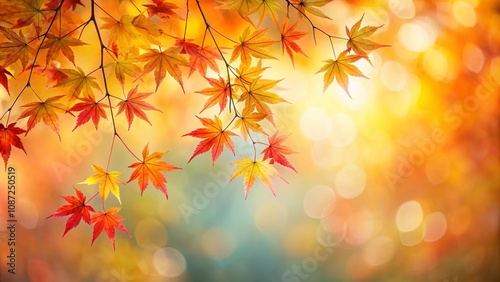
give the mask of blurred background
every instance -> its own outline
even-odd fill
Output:
[[[242,177],[228,183],[235,168],[228,163],[253,154],[253,149],[240,138],[234,138],[237,156],[225,151],[213,167],[208,153],[187,162],[199,139],[181,136],[199,127],[198,114],[207,97],[193,92],[209,86],[201,76],[184,73],[185,95],[174,80],[167,76],[151,103],[164,112],[147,112],[152,125],[137,119],[129,132],[123,115],[118,118],[118,131],[137,156],[148,142],[150,151],[169,151],[163,159],[183,169],[166,173],[169,200],[151,186],[141,196],[136,181],[121,187],[123,221],[132,238],[117,230],[116,251],[103,233],[91,248],[92,229],[83,223],[61,238],[67,217],[45,219],[66,202],[58,196],[74,195],[72,185],[90,197],[98,187],[78,184],[93,173],[90,163],[105,166],[111,145],[112,129],[110,122],[103,122],[98,131],[89,123],[72,132],[75,121],[70,115],[61,119],[61,140],[44,125],[39,125],[23,139],[28,156],[14,148],[9,162],[17,169],[17,274],[6,274],[7,223],[6,218],[6,172],[2,172],[0,200],[1,281],[299,281],[500,281],[499,224],[500,167],[499,162],[500,9],[499,1],[414,1],[410,0],[348,1],[337,0],[321,8],[334,22],[312,17],[317,26],[332,34],[345,36],[345,25],[350,27],[364,15],[363,25],[384,25],[370,38],[391,47],[378,49],[370,54],[371,66],[366,60],[355,63],[369,79],[351,78],[349,85],[352,100],[335,82],[323,94],[323,76],[315,73],[332,54],[329,41],[319,33],[317,46],[309,34],[299,41],[308,58],[296,54],[294,68],[286,55],[282,57],[279,43],[274,47],[279,60],[267,61],[266,79],[283,79],[277,92],[291,103],[273,107],[276,125],[283,134],[291,134],[286,144],[299,153],[288,157],[299,173],[283,167],[277,168],[288,184],[275,177],[276,197],[258,180],[245,201]],[[203,0],[211,25],[236,39],[246,26],[234,13],[213,9],[215,1]],[[126,166],[135,161],[118,141],[111,159],[111,168],[123,172],[122,179],[127,180],[131,172]],[[189,27],[188,37],[201,37],[205,28],[196,11],[194,0],[190,2],[193,20]],[[94,51],[89,47],[79,47],[76,57],[77,65],[85,69]],[[154,82],[152,77],[146,77],[141,92],[153,91]],[[9,95],[1,92],[1,113],[10,106]],[[23,80],[10,81],[13,93],[23,85]],[[345,49],[345,41],[333,41],[337,53]],[[297,30],[312,31],[307,21],[302,21]],[[219,110],[212,108],[199,116],[211,117]],[[106,203],[108,208],[120,204],[111,196]],[[183,25],[179,22],[171,27],[181,35]],[[268,37],[280,38],[276,29],[269,29]],[[230,113],[222,115],[224,125],[230,120]],[[273,25],[268,17],[261,26]],[[85,8],[76,9],[85,19]],[[47,94],[56,93],[58,89],[48,89]],[[38,84],[43,88],[46,81],[42,79]],[[131,7],[124,4],[121,13]],[[24,119],[17,124],[25,127]]]

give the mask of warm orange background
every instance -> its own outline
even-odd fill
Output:
[[[152,151],[169,151],[164,160],[184,169],[167,173],[169,200],[150,186],[142,197],[135,182],[121,187],[123,221],[132,238],[117,230],[116,253],[103,233],[91,248],[92,229],[82,223],[61,239],[66,218],[45,218],[66,202],[59,195],[73,195],[73,185],[90,197],[98,187],[77,184],[93,173],[89,163],[105,166],[110,149],[112,130],[109,123],[103,123],[97,132],[90,123],[72,132],[75,120],[69,116],[61,118],[61,140],[41,123],[23,139],[28,156],[14,147],[9,163],[17,169],[17,274],[6,274],[6,172],[1,172],[0,215],[1,281],[147,281],[472,281],[495,281],[499,279],[499,179],[500,4],[495,1],[443,1],[374,1],[336,1],[320,9],[332,18],[333,22],[311,17],[318,26],[333,34],[344,36],[344,25],[351,26],[364,14],[363,25],[384,25],[372,38],[390,46],[373,52],[370,56],[373,66],[364,61],[357,64],[369,79],[353,78],[350,82],[351,100],[335,82],[323,93],[323,74],[314,74],[331,55],[329,41],[319,33],[317,46],[310,35],[299,41],[309,58],[295,55],[295,69],[277,44],[273,50],[280,60],[264,62],[273,67],[265,72],[266,78],[282,79],[278,93],[291,103],[273,107],[277,128],[284,133],[292,133],[287,144],[300,153],[289,157],[299,174],[279,166],[279,171],[290,184],[275,178],[276,198],[259,180],[245,201],[241,177],[228,184],[234,168],[227,163],[252,153],[251,146],[235,137],[236,157],[225,151],[214,167],[207,153],[186,164],[199,140],[180,136],[198,127],[197,116],[207,97],[194,93],[208,85],[198,74],[184,78],[186,94],[182,93],[177,83],[167,76],[151,103],[164,112],[148,112],[153,127],[137,118],[129,132],[123,116],[118,117],[118,129],[130,148],[138,155],[147,142]],[[232,13],[210,9],[216,4],[210,1],[202,1],[213,27],[235,39],[246,26]],[[123,172],[122,179],[127,180],[132,171],[126,167],[135,161],[118,141],[113,152],[111,168]],[[94,68],[92,47],[76,48],[77,65],[88,70]],[[190,0],[193,20],[189,27],[189,37],[201,36],[204,26],[197,17],[195,2]],[[12,99],[0,88],[1,114],[10,106]],[[58,89],[43,90],[45,80],[34,82],[44,95],[55,95]],[[154,78],[148,77],[140,91],[154,91]],[[10,80],[13,94],[23,86],[23,79]],[[345,41],[334,41],[337,53],[345,47]],[[182,32],[183,24],[173,22],[172,31]],[[209,118],[219,111],[215,108],[200,115]],[[310,32],[310,27],[305,20],[298,29]],[[106,207],[120,204],[111,195]],[[275,30],[270,30],[267,36],[279,38]],[[230,114],[223,114],[225,125],[230,119]],[[268,18],[262,26],[273,24]],[[79,6],[83,18],[86,11]]]

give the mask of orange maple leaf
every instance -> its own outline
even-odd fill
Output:
[[[125,112],[126,117],[129,125],[129,130],[135,116],[144,120],[151,125],[151,123],[148,118],[144,110],[153,110],[161,112],[161,111],[145,101],[143,100],[153,94],[153,92],[143,93],[138,93],[137,89],[138,85],[136,87],[130,90],[127,95],[127,99],[119,102],[117,106],[118,106],[118,110],[117,115],[123,112]]]
[[[347,48],[351,48],[357,55],[364,56],[366,57],[370,51],[383,47],[387,47],[391,45],[385,45],[373,42],[367,38],[384,25],[381,25],[377,27],[371,26],[366,26],[360,29],[360,26],[363,19],[364,15],[363,15],[360,20],[353,25],[350,30],[347,26],[345,27],[347,36],[350,37],[346,44]]]
[[[82,102],[76,104],[71,108],[69,110],[70,112],[75,111],[80,111],[80,112],[77,118],[77,122],[74,130],[78,127],[86,123],[92,118],[94,124],[96,129],[98,129],[98,125],[101,117],[107,119],[106,113],[103,108],[109,108],[109,105],[100,102],[96,102],[94,97],[88,97],[78,99]]]
[[[119,229],[126,234],[131,237],[130,233],[129,233],[125,227],[120,221],[125,219],[121,216],[115,214],[120,211],[121,208],[117,207],[113,207],[106,210],[106,212],[99,211],[92,215],[91,222],[94,226],[91,246],[95,240],[102,232],[104,230],[111,241],[115,251],[115,228]]]
[[[0,26],[0,32],[11,42],[0,42],[0,48],[5,55],[5,59],[2,65],[4,67],[6,67],[20,59],[20,61],[23,69],[25,69],[30,59],[30,54],[34,53],[35,49],[30,46],[27,41],[22,31],[23,30],[19,30],[19,34],[17,34],[11,30],[4,27]]]
[[[0,152],[5,164],[5,168],[7,168],[7,163],[11,153],[11,146],[13,146],[23,150],[26,153],[21,140],[17,135],[27,132],[25,130],[15,126],[17,124],[14,122],[5,127],[3,123],[0,123]]]
[[[268,115],[264,113],[254,112],[254,107],[245,107],[236,122],[234,128],[240,128],[243,137],[246,142],[251,130],[259,133],[266,134],[258,122],[265,118]]]
[[[60,96],[49,97],[45,101],[41,102],[33,102],[23,105],[22,107],[28,107],[21,115],[18,119],[29,117],[27,124],[26,134],[39,123],[42,118],[44,123],[52,129],[60,138],[59,133],[59,121],[57,113],[62,113],[66,112],[66,106],[60,103],[57,103],[58,100],[65,96],[60,94]]]
[[[154,152],[151,154],[149,154],[148,144],[143,148],[142,155],[143,161],[136,162],[130,165],[129,168],[135,168],[130,177],[127,183],[135,179],[138,179],[138,182],[141,193],[141,195],[148,186],[150,180],[154,187],[163,193],[168,200],[168,193],[166,187],[167,180],[160,171],[168,171],[180,169],[182,168],[176,167],[166,162],[160,160],[166,152]]]
[[[283,23],[282,28],[280,31],[281,33],[282,52],[284,53],[285,49],[290,57],[293,65],[294,65],[294,61],[293,52],[294,51],[303,55],[307,57],[307,56],[297,43],[294,41],[298,40],[308,33],[306,32],[294,31],[299,22],[298,21],[291,25],[287,27],[288,23],[288,18],[286,18]]]
[[[349,90],[348,92],[349,75],[367,78],[367,77],[363,75],[359,69],[355,65],[351,64],[362,58],[366,58],[364,56],[356,55],[347,55],[350,50],[347,49],[340,53],[336,60],[331,59],[323,61],[327,63],[316,73],[325,72],[324,79],[324,92],[330,84],[336,79],[338,84],[343,88],[350,97]]]
[[[269,144],[262,152],[264,155],[263,160],[270,159],[270,164],[276,162],[297,172],[295,168],[291,164],[288,160],[285,155],[288,155],[297,153],[290,148],[281,144],[290,136],[288,135],[279,135],[278,131],[268,138]]]
[[[234,49],[230,61],[231,63],[239,57],[241,57],[241,61],[242,65],[251,65],[251,57],[262,59],[277,59],[270,55],[268,51],[262,48],[272,45],[277,42],[267,38],[263,37],[266,32],[269,28],[260,29],[253,31],[255,32],[250,33],[250,27],[247,27],[239,39],[240,40],[240,44],[234,46]]]
[[[0,18],[6,17],[7,18],[11,18],[15,20],[15,24],[10,28],[14,29],[19,28],[26,27],[33,24],[35,32],[37,36],[41,34],[42,27],[47,20],[46,13],[50,11],[43,8],[44,0],[24,0],[22,1],[14,1],[13,11],[4,13],[0,13]]]
[[[206,78],[211,86],[211,87],[203,89],[195,92],[205,95],[211,96],[206,102],[203,108],[200,113],[218,103],[220,110],[220,114],[224,110],[227,104],[229,98],[232,92],[230,83],[226,82],[223,77],[222,79],[220,76],[218,80],[211,78]]]
[[[82,218],[85,222],[90,225],[91,223],[91,219],[90,212],[96,212],[92,206],[86,205],[86,198],[81,191],[73,187],[75,191],[77,196],[62,196],[69,204],[63,206],[57,209],[56,212],[46,218],[54,217],[58,217],[62,216],[71,215],[68,219],[66,223],[65,229],[62,237],[64,237],[67,232],[72,229],[79,225]]]
[[[190,132],[182,136],[190,136],[198,138],[203,138],[204,140],[200,141],[195,150],[188,163],[196,156],[200,154],[204,153],[211,149],[212,149],[212,164],[214,164],[216,160],[220,155],[224,149],[224,145],[234,154],[234,145],[231,139],[231,136],[237,136],[237,134],[223,128],[221,120],[216,116],[214,114],[214,120],[207,118],[198,118],[205,127],[206,128],[199,128]]]
[[[62,51],[63,55],[71,62],[75,65],[73,49],[70,47],[75,46],[81,46],[86,45],[86,43],[76,38],[68,36],[61,37],[53,34],[49,33],[46,37],[44,44],[39,49],[44,49],[48,48],[46,59],[47,66],[53,59],[57,57],[60,51]]]
[[[179,83],[184,92],[184,88],[182,78],[182,73],[179,66],[189,66],[189,64],[185,58],[179,54],[181,49],[178,47],[173,47],[161,52],[154,49],[150,49],[147,53],[142,55],[137,58],[138,60],[147,62],[144,67],[143,74],[148,73],[154,70],[154,74],[156,83],[156,90],[157,90],[161,82],[165,77],[167,72]]]
[[[260,178],[263,183],[269,188],[274,195],[276,195],[274,190],[272,181],[270,176],[277,176],[281,177],[277,171],[269,162],[269,160],[265,160],[261,159],[255,161],[247,157],[243,156],[241,160],[230,163],[233,165],[237,165],[238,167],[234,172],[230,180],[231,181],[236,178],[240,176],[244,176],[244,181],[245,199],[247,198],[250,190],[254,184],[256,177]]]
[[[109,30],[108,42],[108,46],[113,46],[111,45],[116,44],[119,49],[125,53],[129,53],[138,54],[138,47],[146,47],[150,45],[145,36],[141,36],[138,29],[136,27],[133,22],[135,18],[130,15],[125,14],[118,20],[114,18],[110,17],[103,17],[104,23],[100,28]]]

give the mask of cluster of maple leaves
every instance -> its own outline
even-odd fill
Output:
[[[368,59],[368,52],[383,46],[368,39],[379,27],[366,26],[361,28],[362,18],[349,29],[346,27],[346,38],[331,35],[314,24],[312,16],[330,19],[319,9],[333,0],[216,0],[220,4],[215,8],[233,11],[250,24],[236,39],[220,32],[207,21],[205,10],[214,6],[205,7],[197,0],[184,2],[187,9],[181,9],[180,5],[162,0],[143,1],[128,0],[137,13],[114,16],[103,7],[106,1],[84,0],[0,0],[0,82],[10,96],[9,80],[28,72],[25,86],[19,90],[11,105],[0,117],[0,151],[6,167],[13,147],[26,151],[19,135],[28,133],[41,121],[59,136],[59,118],[63,115],[77,116],[73,131],[91,121],[97,131],[101,119],[111,118],[114,130],[110,156],[115,140],[119,140],[137,161],[128,166],[133,169],[128,182],[136,180],[142,194],[150,183],[168,198],[166,179],[162,172],[181,169],[162,160],[165,153],[149,151],[148,144],[142,149],[142,157],[137,157],[128,147],[117,131],[117,117],[124,113],[130,130],[136,117],[151,124],[145,111],[160,111],[146,100],[155,93],[167,74],[176,80],[184,92],[183,71],[188,71],[188,76],[198,73],[206,79],[209,86],[196,92],[208,98],[200,113],[207,109],[218,105],[221,114],[226,109],[235,115],[226,125],[216,114],[213,118],[197,117],[203,126],[184,135],[201,139],[188,162],[199,155],[210,151],[213,165],[226,147],[235,155],[233,139],[240,135],[254,146],[254,158],[243,156],[241,160],[231,163],[237,167],[230,181],[243,175],[245,199],[258,177],[275,194],[271,177],[280,177],[275,165],[279,164],[296,171],[286,156],[296,152],[283,144],[288,137],[277,130],[273,133],[265,132],[262,122],[274,123],[271,106],[286,101],[273,90],[280,81],[264,78],[263,60],[276,59],[268,47],[281,42],[282,54],[286,51],[294,65],[294,53],[307,56],[298,43],[301,38],[311,33],[315,40],[317,31],[330,39],[346,40],[346,49],[337,56],[332,44],[333,59],[328,59],[318,73],[324,72],[324,90],[335,80],[348,93],[349,76],[364,76],[353,63],[361,59]],[[121,172],[109,170],[109,158],[106,167],[91,164],[95,173],[79,184],[99,185],[98,190],[88,201],[81,191],[75,188],[76,196],[63,196],[67,203],[50,216],[69,216],[63,235],[83,221],[94,227],[92,244],[104,230],[115,247],[115,227],[130,235],[121,222],[124,218],[118,215],[119,207],[105,208],[104,204],[110,192],[120,201],[120,186],[126,183],[119,178]],[[176,35],[170,28],[171,21],[185,22],[186,31],[193,13],[191,5],[196,4],[197,15],[205,22],[204,34],[199,39]],[[76,65],[75,50],[91,43],[100,53],[99,62],[94,70],[86,71]],[[45,97],[30,84],[33,76],[46,76],[47,87],[60,88],[63,95]],[[152,74],[155,81],[155,92],[139,92],[139,86],[143,77]],[[114,78],[122,86],[123,97],[110,90],[107,83]],[[88,203],[98,195],[102,200],[102,211],[97,211]],[[83,42],[82,33],[94,32],[99,42]],[[310,32],[296,30],[300,21],[305,18],[310,25]],[[272,27],[280,33],[280,40],[274,40],[265,36]],[[34,101],[18,106],[20,96],[30,96]],[[267,15],[275,25],[266,28],[260,27]],[[256,142],[255,134],[267,135],[268,142]],[[16,109],[22,109],[15,122],[10,122],[12,114]],[[78,9],[88,11],[88,18],[83,18],[77,13]],[[18,121],[27,118],[25,129],[17,126]],[[208,69],[213,70],[219,77],[207,77]],[[127,0],[117,0],[115,5],[122,5]],[[258,21],[252,22],[251,15],[258,15]],[[232,52],[230,56],[223,51],[230,48]],[[290,18],[296,18],[295,22],[290,25]],[[262,151],[256,149],[263,145]]]

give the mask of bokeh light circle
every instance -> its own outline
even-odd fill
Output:
[[[329,134],[330,124],[331,120],[328,114],[324,109],[317,107],[313,107],[308,109],[302,114],[300,126],[301,126],[301,130],[305,137],[311,140],[318,141],[325,139]]]
[[[216,259],[221,259],[230,256],[233,252],[236,246],[236,239],[233,234],[226,230],[221,228],[211,228],[203,234],[200,242],[202,251],[209,257]]]
[[[326,185],[319,185],[310,189],[305,196],[303,202],[303,209],[307,215],[313,218],[322,218],[326,216],[331,213],[334,207],[336,198],[335,193],[332,188]]]
[[[396,225],[398,229],[402,232],[407,232],[411,231],[415,229],[419,226],[422,221],[423,217],[423,211],[421,205],[416,201],[412,201],[404,202],[398,209],[396,215]]]
[[[348,164],[341,169],[338,173],[335,179],[335,188],[337,192],[341,197],[346,198],[354,198],[358,196],[362,193],[365,188],[366,180],[366,176],[365,172],[362,168],[357,165],[353,164]]]
[[[424,241],[429,242],[433,242],[438,240],[442,238],[445,233],[447,229],[447,222],[446,218],[443,213],[439,212],[434,212],[426,216],[424,227],[425,225],[425,234]]]
[[[351,116],[345,113],[341,112],[339,113],[335,113],[331,118],[331,134],[327,137],[331,144],[337,147],[344,147],[352,144],[356,137],[357,133],[357,128],[355,123]]]
[[[176,277],[182,274],[186,269],[186,261],[184,256],[181,252],[174,248],[168,247],[166,248],[160,248],[156,250],[153,256],[153,264],[156,271],[161,275],[167,277]]]
[[[363,257],[367,264],[374,266],[381,265],[389,261],[393,256],[395,252],[395,245],[393,241],[389,237],[385,235],[380,236],[375,238],[369,241],[365,246],[363,250]]]

